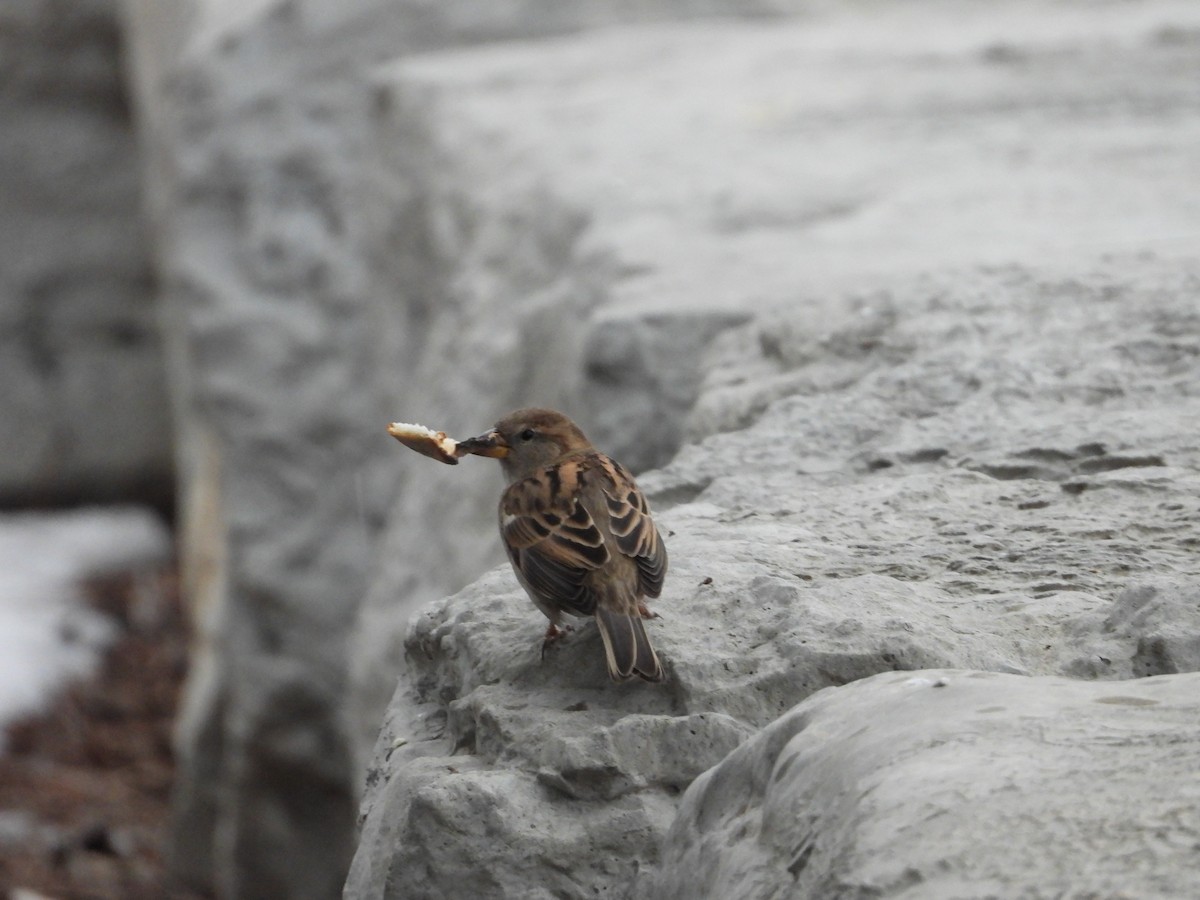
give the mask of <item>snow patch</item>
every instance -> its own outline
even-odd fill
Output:
[[[150,510],[132,507],[113,507],[50,513],[23,513],[0,515],[0,726],[45,705],[55,691],[68,680],[92,673],[101,653],[116,636],[116,627],[108,618],[84,606],[80,585],[85,579],[106,573],[165,563],[171,551],[169,531]]]

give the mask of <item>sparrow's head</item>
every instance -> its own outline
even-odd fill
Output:
[[[507,480],[511,482],[525,478],[541,468],[553,464],[569,453],[591,449],[591,443],[577,426],[563,414],[548,409],[530,408],[515,411],[505,416],[497,422],[491,432],[458,443],[461,452],[498,458]]]

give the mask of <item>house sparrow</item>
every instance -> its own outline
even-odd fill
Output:
[[[610,676],[618,682],[636,676],[653,683],[664,679],[664,671],[644,629],[642,619],[654,617],[642,598],[660,596],[667,566],[666,548],[652,520],[646,500],[626,468],[596,450],[577,425],[560,413],[546,409],[521,409],[502,418],[489,433],[459,443],[460,452],[498,458],[508,484],[499,504],[500,530],[505,549],[520,583],[549,621],[542,650],[570,627],[562,627],[563,613],[594,617],[603,641]]]

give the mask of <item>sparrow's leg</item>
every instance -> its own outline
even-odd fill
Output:
[[[548,626],[544,636],[541,651],[541,657],[543,660],[548,647],[573,630],[571,625],[564,625],[560,626],[551,621]]]
[[[659,613],[652,612],[644,601],[638,601],[638,611],[642,619],[652,619],[661,617]]]

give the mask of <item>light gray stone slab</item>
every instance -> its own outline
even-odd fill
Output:
[[[751,423],[775,398],[804,393],[817,428],[825,415],[841,416],[846,395],[810,396],[893,361],[898,383],[885,390],[910,408],[910,440],[923,441],[918,414],[956,396],[980,395],[970,426],[991,442],[991,417],[1020,415],[1021,375],[1011,373],[1004,406],[994,410],[985,387],[1003,359],[968,374],[957,372],[998,328],[1007,348],[1028,328],[1052,328],[1069,348],[1088,313],[1060,323],[1051,307],[1075,291],[1122,291],[1124,264],[1138,270],[1154,254],[1153,281],[1196,258],[1197,196],[1177,187],[1200,179],[1200,164],[1193,152],[1196,8],[1185,3],[1057,4],[1051,16],[1038,4],[809,4],[795,19],[755,23],[728,21],[607,29],[591,35],[418,55],[378,68],[372,124],[381,193],[375,196],[385,291],[414,298],[405,357],[415,364],[402,415],[473,434],[510,408],[535,403],[564,407],[604,448],[638,469],[667,462],[677,445]],[[405,480],[357,629],[352,679],[361,760],[402,655],[402,632],[414,608],[459,588],[500,557],[486,510],[495,491],[477,471],[428,472],[422,459],[396,460]],[[896,317],[912,329],[970,330],[979,293],[995,289],[1023,307],[1020,315],[993,308],[970,341],[919,377],[902,367],[907,344],[871,346]],[[1092,403],[1114,388],[1098,359],[1092,382],[1067,387],[1076,402]],[[1052,370],[1057,345],[1043,344],[1040,371]],[[945,313],[923,309],[936,294],[951,297]],[[807,466],[821,465],[820,448],[799,450]],[[843,437],[852,442],[871,432],[869,421]],[[1183,366],[1188,350],[1162,352]],[[1091,286],[1090,271],[1107,265],[1107,273]],[[926,273],[947,277],[909,288]]]
[[[777,720],[691,784],[663,846],[661,863],[638,879],[637,898],[889,897],[904,898],[1091,896],[1186,897],[1200,891],[1200,872],[1193,863],[1200,832],[1200,718],[1200,674],[1170,675],[1112,684],[955,670],[884,674],[817,694]]]

